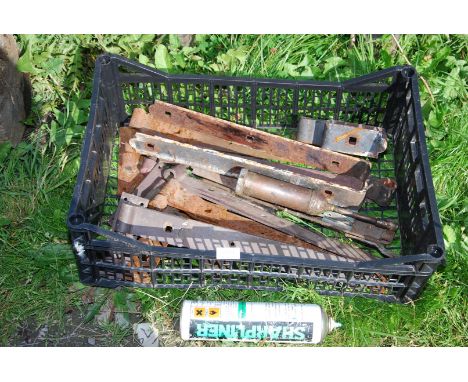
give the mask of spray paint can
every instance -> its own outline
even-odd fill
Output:
[[[241,341],[266,341],[296,343],[307,343],[316,344],[321,342],[328,333],[342,325],[328,317],[324,311],[319,305],[311,304],[291,304],[281,303],[210,301],[191,301],[185,300],[183,304],[180,320],[180,332],[183,340],[218,340]]]

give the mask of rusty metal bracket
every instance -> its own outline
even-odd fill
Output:
[[[333,211],[346,216],[383,228],[395,231],[397,227],[393,221],[380,219],[360,214],[356,212],[333,205],[328,202],[326,196],[318,194],[309,189],[294,185],[275,179],[254,173],[244,168],[240,172],[237,183],[233,185],[225,181],[222,176],[217,177],[211,176],[210,178],[214,181],[227,186],[235,191],[240,196],[253,198],[298,211],[317,216],[329,211]],[[194,172],[205,176],[206,172],[198,172]]]
[[[297,138],[299,141],[342,153],[366,157],[377,158],[379,154],[385,151],[387,147],[387,140],[384,128],[360,124],[356,124],[330,120],[332,121],[317,120],[306,117],[301,117],[298,126]]]
[[[365,160],[352,157],[265,132],[180,107],[172,104],[156,101],[154,105],[149,106],[149,115],[142,109],[135,109],[130,122],[130,127],[151,129],[174,139],[196,145],[203,145],[220,150],[226,150],[268,159],[288,161],[312,166],[318,169],[351,176],[364,180],[368,178],[370,170],[370,163]]]
[[[139,196],[144,198],[151,199],[158,193],[161,188],[165,183],[165,181],[162,175],[166,164],[158,159],[157,158],[156,163],[152,169],[136,187],[134,193]]]
[[[350,262],[357,261],[348,257],[339,256],[327,251],[317,251],[313,249],[299,247],[242,233],[237,231],[212,225],[181,217],[160,212],[131,204],[127,201],[121,200],[114,219],[113,227],[115,231],[122,233],[145,237],[149,239],[167,243],[174,246],[207,251],[222,247],[228,248],[237,247],[242,253],[276,256],[282,256]]]
[[[393,240],[397,227],[392,221],[370,218],[371,222],[361,220],[332,211],[325,211],[319,216],[313,216],[285,208],[279,208],[274,204],[249,197],[239,198],[230,191],[235,189],[236,185],[230,182],[234,179],[202,170],[197,169],[192,173],[210,181],[210,182],[184,176],[175,177],[184,187],[204,198],[215,203],[220,203],[233,212],[243,215],[279,230],[283,230],[286,221],[269,212],[273,211],[282,210],[298,217],[303,218],[328,228],[343,232],[347,236],[375,247],[385,256],[390,257],[391,253],[382,246],[388,244]],[[289,231],[283,231],[300,238],[305,241],[314,240],[314,237],[309,237],[311,231],[295,225],[301,229]],[[375,221],[380,222],[380,226],[373,224]],[[361,219],[365,216],[359,215]]]
[[[371,177],[369,180],[369,185],[366,194],[366,199],[374,202],[380,206],[385,207],[389,205],[393,199],[397,186],[395,180],[388,178],[381,178]]]
[[[273,162],[268,162],[262,159],[250,157],[245,157],[258,162],[268,164],[278,169],[286,170],[300,175],[309,176],[316,178],[321,178],[329,182],[359,190],[366,189],[366,199],[374,202],[380,206],[388,206],[392,200],[397,187],[395,180],[391,178],[380,178],[371,176],[365,183],[355,178],[340,174],[333,174],[308,168],[298,167],[286,164]],[[205,175],[209,172],[205,171]]]
[[[375,246],[380,244],[385,245],[389,244],[393,239],[395,234],[395,230],[379,227],[372,224],[357,220],[351,217],[334,212],[327,212],[319,216],[312,216],[300,212],[287,209],[282,210],[300,218],[305,219],[323,226],[329,228],[345,233],[346,236],[366,243],[370,243]]]
[[[142,207],[148,207],[149,201],[149,199],[132,194],[124,192],[123,192],[120,199],[131,204]]]
[[[130,140],[130,144],[138,153],[156,157],[165,162],[182,164],[187,166],[198,167],[224,175],[237,178],[240,170],[244,168],[259,174],[313,190],[322,195],[330,203],[342,207],[360,207],[366,195],[366,189],[360,190],[331,182],[322,177],[307,176],[249,159],[219,152],[214,150],[198,147],[157,136],[152,136],[136,133],[134,138]]]
[[[175,180],[179,182],[181,186],[187,189],[188,191],[214,203],[222,205],[232,212],[236,213],[275,229],[282,232],[298,238],[313,245],[328,251],[333,252],[339,255],[363,260],[366,259],[372,259],[372,257],[360,249],[345,244],[335,239],[327,237],[325,235],[308,230],[293,223],[279,217],[258,205],[237,196],[231,192],[215,184],[190,177],[185,175],[179,176],[175,175]]]

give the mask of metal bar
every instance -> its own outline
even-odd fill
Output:
[[[324,216],[313,216],[302,213],[301,212],[284,209],[284,211],[296,216],[335,230],[343,232],[349,237],[366,243],[370,242],[378,244],[389,244],[394,238],[395,231],[375,226],[375,225],[367,223],[333,212],[327,212],[322,215]]]
[[[262,159],[244,156],[244,157],[260,163],[264,163],[276,168],[290,171],[294,173],[316,178],[320,178],[337,185],[343,185],[354,189],[357,191],[361,191],[364,187],[366,190],[365,198],[381,206],[385,207],[389,205],[393,199],[397,185],[394,179],[386,177],[387,178],[380,178],[371,176],[364,185],[358,179],[339,174],[333,174],[308,168],[298,167],[281,163],[271,162]],[[204,171],[204,174],[207,175],[208,171]],[[200,175],[201,176],[206,178],[206,176]],[[380,162],[378,164],[380,167]]]
[[[265,209],[255,204],[237,196],[217,185],[186,176],[176,176],[175,179],[185,188],[191,192],[207,200],[224,206],[231,211],[278,230],[282,232],[293,236],[324,249],[343,255],[361,258],[367,258],[371,259],[372,257],[361,250],[342,243],[335,239],[329,238],[324,235],[310,231],[291,222],[276,216]]]
[[[241,196],[245,196],[268,202],[312,215],[321,215],[326,212],[334,211],[342,215],[349,216],[355,219],[383,228],[394,231],[398,228],[394,222],[364,215],[345,209],[336,206],[329,203],[328,199],[331,195],[325,194],[325,196],[316,193],[309,189],[251,172],[246,169],[242,169],[234,188],[236,193]],[[220,183],[233,188],[231,183],[226,182],[220,177]],[[216,181],[216,177],[211,178]]]
[[[358,191],[352,188],[330,182],[322,178],[301,175],[287,170],[279,169],[271,165],[232,155],[223,153],[210,149],[202,148],[160,137],[142,134],[137,132],[134,138],[130,140],[130,145],[141,154],[157,157],[166,162],[177,163],[193,167],[199,167],[225,175],[233,177],[238,177],[240,169],[245,168],[259,174],[303,187],[309,188],[323,194],[329,203],[342,207],[359,207],[365,198],[365,190]]]
[[[279,136],[200,113],[167,103],[157,101],[149,107],[149,115],[141,109],[135,109],[130,122],[130,127],[150,129],[188,143],[197,143],[207,144],[211,146],[267,159],[282,160],[309,165],[321,170],[325,170],[335,173],[344,173],[364,181],[368,177],[370,170],[370,163],[364,160],[352,157]]]
[[[325,250],[321,252],[308,248],[304,248],[270,240],[228,229],[169,214],[164,213],[131,204],[122,200],[117,211],[114,222],[114,230],[121,233],[136,235],[167,243],[174,246],[200,250],[209,251],[224,247],[235,247],[240,248],[240,252],[270,256],[282,256],[309,259],[328,259],[345,262],[352,262],[357,260],[335,255]]]
[[[321,249],[316,246],[314,247],[307,242],[279,231],[268,226],[231,212],[223,205],[216,204],[206,200],[182,186],[177,180],[171,178],[162,189],[159,195],[150,202],[150,206],[161,210],[168,205],[186,213],[190,218],[212,224],[231,229],[255,236],[260,236],[265,238],[306,248]]]
[[[367,244],[371,243],[376,247],[381,244],[385,245],[390,243],[394,239],[395,232],[389,229],[377,227],[371,224],[359,221],[351,217],[342,215],[335,212],[326,212],[320,216],[312,216],[296,211],[283,208],[279,208],[276,205],[260,200],[247,197],[245,199],[251,203],[270,211],[283,211],[295,216],[308,220],[312,222],[331,229],[342,232],[347,236]]]
[[[385,151],[387,146],[387,142],[385,130],[379,127],[370,126],[361,124],[355,124],[346,122],[317,120],[305,117],[301,117],[298,125],[297,138],[299,141],[342,153],[366,157],[378,158],[379,154]]]

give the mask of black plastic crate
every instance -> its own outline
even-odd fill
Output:
[[[80,279],[85,284],[109,287],[128,286],[163,288],[214,287],[248,289],[279,290],[288,282],[309,285],[322,294],[371,297],[387,301],[406,301],[417,297],[427,280],[444,260],[443,240],[427,153],[416,71],[411,67],[394,67],[340,83],[326,82],[168,74],[115,55],[106,54],[99,57],[96,62],[90,115],[81,156],[81,164],[68,217],[68,225],[76,255]],[[107,221],[118,205],[117,186],[118,129],[128,118],[134,107],[146,107],[158,99],[249,126],[276,126],[283,131],[294,127],[298,116],[340,120],[385,127],[390,139],[388,151],[372,163],[372,175],[380,177],[394,177],[398,184],[395,200],[389,207],[384,208],[366,202],[362,212],[376,216],[398,219],[400,233],[392,248],[402,256],[356,263],[298,259],[242,253],[240,260],[216,261],[215,252],[175,248],[152,247],[111,231]]]

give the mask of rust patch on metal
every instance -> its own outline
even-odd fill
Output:
[[[358,134],[364,129],[360,126],[357,127],[343,134],[336,137],[334,141],[339,142],[345,139],[350,136],[355,135],[353,134]]]
[[[157,194],[149,203],[149,206],[152,208],[161,210],[165,209],[168,205],[168,201],[166,196],[161,194]]]
[[[133,137],[134,133],[131,129],[121,127],[119,132],[120,144],[119,149],[118,172],[118,192],[119,196],[123,192],[127,192],[131,193],[136,186],[140,183],[144,176],[140,173],[139,168],[141,155],[134,150],[129,144],[129,140]]]
[[[148,284],[152,284],[150,270],[151,270],[150,257],[149,255],[141,255],[141,260],[139,255],[131,255],[131,261],[126,261],[126,266],[130,267],[143,268],[147,268],[148,271],[132,271],[133,281],[137,283]],[[151,246],[167,247],[167,243],[162,243],[158,241],[145,238],[141,237],[137,239],[138,241]],[[155,267],[157,267],[160,261],[160,257],[156,257],[154,263],[155,261]]]
[[[360,206],[364,199],[366,193],[365,189],[356,190],[349,185],[339,185],[323,176],[315,177],[311,174],[307,175],[276,167],[272,164],[258,161],[245,157],[223,153],[215,150],[202,148],[159,136],[152,136],[136,133],[134,138],[130,140],[131,145],[141,154],[157,157],[164,162],[177,163],[193,167],[202,167],[206,170],[232,177],[238,177],[241,168],[245,168],[260,174],[313,190],[332,191],[332,195],[327,199],[333,204],[344,207],[355,206]],[[158,153],[151,149],[148,144],[158,148]]]
[[[167,184],[162,190],[160,194],[166,197],[168,205],[184,212],[191,218],[230,229],[249,234],[306,248],[316,249],[317,247],[303,241],[251,220],[230,212],[224,207],[204,200],[200,197],[193,194],[184,189],[176,180],[172,179]]]
[[[121,195],[123,192],[132,193],[138,185],[145,177],[148,172],[155,166],[155,159],[144,157],[131,147],[129,142],[134,136],[137,130],[126,127],[121,127],[119,131],[120,144],[119,145],[118,172],[118,195]]]
[[[210,116],[157,100],[154,105],[149,106],[149,115],[143,115],[144,111],[140,108],[130,122],[130,126],[134,127],[150,129],[177,139],[182,142],[194,144],[198,143],[216,148],[259,157],[266,159],[285,160],[308,165],[335,173],[347,173],[362,180],[367,179],[370,169],[370,163],[364,160],[312,146],[307,144]]]

